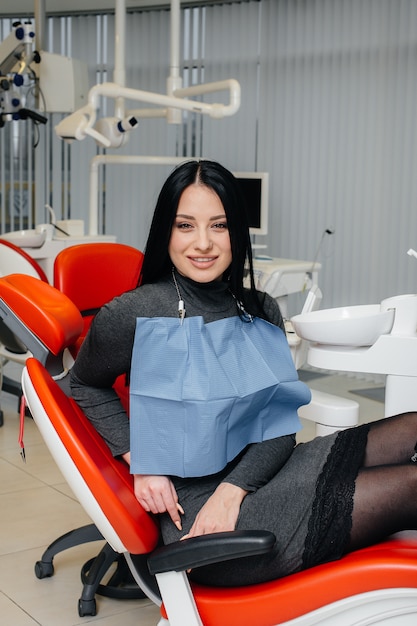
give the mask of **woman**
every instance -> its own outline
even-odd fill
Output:
[[[254,289],[249,231],[237,182],[229,171],[213,161],[190,161],[176,168],[168,178],[159,195],[145,251],[140,287],[115,299],[98,313],[72,370],[72,394],[115,454],[131,464],[136,497],[146,510],[159,515],[164,543],[207,533],[237,529],[263,529],[272,531],[278,540],[271,553],[197,569],[190,574],[197,580],[216,585],[245,585],[274,579],[342,556],[346,552],[378,541],[395,531],[417,528],[417,469],[412,461],[417,437],[417,413],[409,413],[295,445],[295,433],[299,427],[296,409],[310,400],[307,388],[297,380],[284,334],[282,317],[274,299]],[[112,386],[120,374],[131,375],[131,425]],[[242,375],[250,391],[228,398],[224,387],[239,387]],[[250,289],[243,288],[245,265],[249,268]],[[219,425],[226,412],[229,420],[225,431]],[[271,369],[275,383],[265,381]]]

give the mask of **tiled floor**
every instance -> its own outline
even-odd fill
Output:
[[[26,417],[25,430],[26,464],[21,461],[18,443],[19,420],[16,412],[17,402],[15,397],[3,393],[0,400],[4,415],[4,424],[0,431],[0,623],[9,626],[73,626],[83,624],[96,623],[102,626],[113,626],[121,623],[125,626],[157,626],[159,611],[149,600],[116,600],[97,596],[97,616],[79,618],[78,611],[78,599],[81,593],[80,566],[99,551],[100,543],[87,544],[61,553],[54,558],[55,576],[38,581],[34,573],[34,565],[50,542],[63,533],[89,522],[88,518],[72,495],[45,446],[32,420]],[[311,387],[355,399],[361,404],[361,418],[369,421],[383,416],[383,405],[379,402],[350,395],[349,390],[370,387],[369,383],[341,376],[330,376],[311,381]],[[308,424],[303,435],[304,440],[312,436],[313,428]]]

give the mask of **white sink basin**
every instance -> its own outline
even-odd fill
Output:
[[[0,238],[4,239],[10,242],[19,247],[28,248],[38,248],[42,246],[46,239],[46,232],[38,232],[34,229],[24,230],[14,231],[0,235]]]
[[[343,346],[366,346],[373,345],[380,335],[390,333],[394,322],[395,311],[392,309],[382,312],[379,304],[373,305],[362,305],[320,310],[304,314],[297,315],[291,318],[296,333],[299,337],[315,343]]]

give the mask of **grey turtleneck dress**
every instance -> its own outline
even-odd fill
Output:
[[[167,514],[159,515],[164,543],[175,541],[188,532],[198,511],[222,481],[239,486],[248,492],[241,506],[236,529],[261,529],[273,531],[277,540],[274,549],[267,555],[235,560],[194,570],[191,575],[200,582],[219,585],[244,585],[267,581],[343,556],[349,539],[356,476],[362,462],[369,427],[363,426],[296,445],[295,436],[290,435],[250,445],[222,470],[216,474],[195,478],[171,477],[186,515],[182,517],[183,532],[178,531]],[[83,409],[89,419],[108,444],[115,457],[130,451],[130,436],[129,419],[112,386],[119,375],[129,376],[136,321],[137,317],[178,317],[178,296],[171,276],[153,285],[144,285],[113,300],[98,313],[82,346],[71,373],[71,395]],[[225,283],[219,282],[201,284],[177,275],[181,296],[185,302],[187,317],[201,315],[206,323],[238,315],[236,302]],[[283,321],[276,301],[266,294],[261,294],[265,313],[271,323],[283,328]]]

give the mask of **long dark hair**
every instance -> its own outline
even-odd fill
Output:
[[[173,267],[168,251],[169,242],[181,195],[186,188],[195,183],[199,183],[213,190],[221,200],[225,211],[231,243],[232,262],[222,278],[229,282],[231,292],[250,314],[265,316],[262,305],[257,295],[254,282],[252,252],[245,201],[238,184],[232,173],[217,162],[206,160],[194,160],[185,162],[174,169],[163,185],[157,201],[146,245],[140,284],[153,283],[168,275]],[[249,272],[250,290],[245,290],[243,285],[245,272]]]

